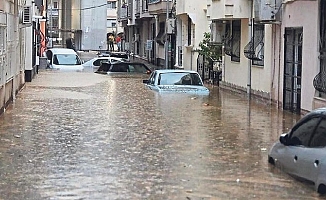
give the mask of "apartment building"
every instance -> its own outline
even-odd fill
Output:
[[[282,109],[297,113],[307,111],[326,105],[325,63],[326,29],[326,3],[321,0],[221,0],[206,0],[205,2],[193,0],[179,0],[175,1],[159,0],[118,0],[118,18],[124,28],[128,50],[147,59],[155,64],[170,68],[174,67],[187,69],[202,70],[200,57],[197,52],[199,43],[203,40],[203,33],[210,32],[212,44],[223,46],[222,73],[223,79],[220,86],[264,99],[269,102],[274,103]]]
[[[50,48],[56,45],[62,46],[66,46],[66,39],[73,38],[76,50],[102,50],[107,48],[106,34],[107,32],[107,0],[87,1],[89,0],[76,0],[72,1],[64,0],[47,0],[47,10],[48,28],[49,46]]]
[[[172,18],[172,13],[174,4],[173,1],[159,0],[118,0],[118,20],[123,28],[125,36],[125,40],[124,49],[145,59],[157,65],[162,66],[169,65],[170,67],[173,65],[175,56],[174,52],[175,36],[174,34],[167,34],[165,28],[166,26],[167,12],[169,13],[169,17]],[[169,53],[169,64],[166,63],[166,52],[168,47],[170,48]],[[166,43],[166,38],[168,38],[169,44]]]
[[[4,112],[5,108],[11,103],[20,89],[24,86],[26,81],[31,81],[37,72],[38,60],[42,46],[41,42],[44,38],[40,32],[41,23],[46,23],[42,16],[43,8],[43,1],[39,0],[34,1],[28,0],[22,1],[0,0],[0,113]]]
[[[208,14],[215,27],[220,27],[220,30],[214,30],[214,32],[223,35],[224,43],[224,86],[242,91],[262,97],[278,104],[280,108],[294,112],[309,111],[315,108],[326,105],[324,99],[325,94],[323,74],[325,62],[323,57],[325,25],[325,6],[323,1],[283,0],[268,1],[266,0],[238,1],[222,0],[220,1],[208,1]]]

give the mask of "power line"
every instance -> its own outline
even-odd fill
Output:
[[[58,10],[87,10],[101,7],[106,6],[107,6],[107,4],[103,4],[101,5],[89,7],[78,9],[66,9],[52,8],[46,10],[48,11],[51,10],[49,11]]]

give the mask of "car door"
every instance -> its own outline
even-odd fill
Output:
[[[283,147],[279,152],[279,156],[278,161],[282,168],[287,172],[294,175],[299,177],[306,178],[307,176],[307,172],[304,168],[308,166],[307,160],[309,156],[309,142],[316,127],[320,121],[320,117],[313,117],[301,122],[293,128],[289,135],[289,144]]]

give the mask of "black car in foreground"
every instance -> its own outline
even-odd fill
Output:
[[[144,64],[143,63],[133,62],[125,62],[113,63],[103,62],[95,73],[106,74],[115,73],[119,73],[138,74],[151,74],[152,70]]]

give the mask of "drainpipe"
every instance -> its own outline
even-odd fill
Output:
[[[248,61],[248,76],[247,91],[248,99],[252,98],[251,97],[251,72],[252,62],[250,58]],[[251,2],[250,8],[250,12],[249,27],[249,41],[251,40],[253,33],[253,25],[254,27],[253,20],[253,0]]]

